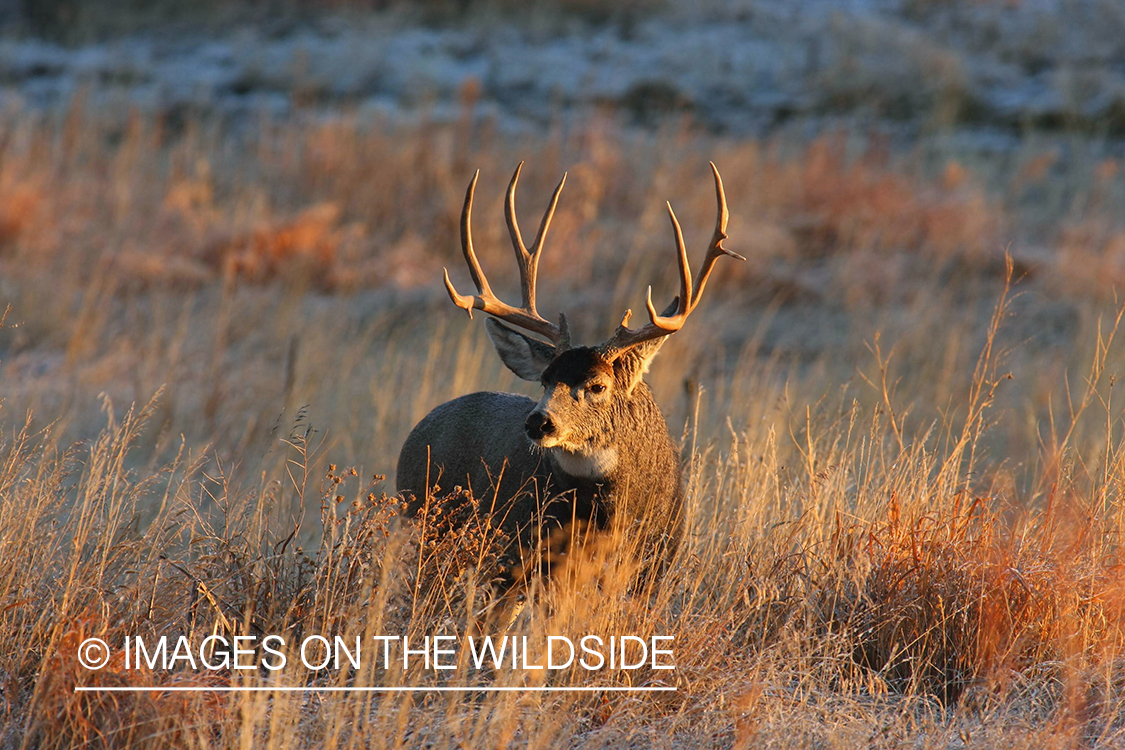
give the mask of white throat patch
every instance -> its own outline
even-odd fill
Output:
[[[617,463],[618,457],[617,448],[596,449],[588,452],[573,452],[560,447],[551,447],[546,451],[558,468],[567,474],[578,477],[595,479],[603,477],[613,471]]]

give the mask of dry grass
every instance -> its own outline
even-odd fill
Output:
[[[94,114],[78,104],[64,121],[12,112],[0,138],[0,295],[13,307],[1,330],[4,443],[0,456],[0,559],[19,561],[0,572],[0,689],[4,747],[795,746],[1111,746],[1125,742],[1125,687],[1120,680],[1125,614],[1119,558],[1125,454],[1114,377],[1121,365],[1111,281],[1069,266],[1077,225],[1118,233],[1120,177],[1105,169],[1079,191],[1095,197],[1055,224],[1044,254],[1019,266],[1011,289],[1004,245],[1019,244],[1023,183],[986,190],[989,177],[958,161],[928,171],[870,138],[860,150],[844,135],[807,144],[730,142],[675,128],[645,136],[599,122],[542,136],[513,137],[470,122],[400,128],[355,119],[230,124]],[[519,205],[534,215],[563,168],[571,171],[544,262],[544,310],[565,302],[580,338],[601,337],[650,280],[669,293],[675,276],[661,201],[671,198],[691,243],[708,235],[714,203],[705,167],[710,157],[722,168],[733,213],[730,247],[752,261],[718,280],[693,336],[670,340],[649,378],[688,461],[688,537],[661,583],[637,593],[612,553],[568,569],[562,585],[532,592],[520,616],[504,626],[492,588],[502,539],[477,508],[407,523],[383,480],[408,429],[436,403],[470,390],[524,388],[501,370],[478,326],[456,315],[435,284],[442,264],[460,273],[455,222],[470,168],[483,168],[475,228],[483,261],[500,284],[513,277],[499,203],[504,181],[520,156],[528,158]],[[98,673],[80,667],[74,649],[85,637],[247,635],[422,635],[505,631],[530,636],[595,634],[675,635],[676,669],[542,674],[460,667],[446,674],[364,665],[356,670],[257,672],[127,669],[118,657]],[[546,680],[555,685],[676,685],[677,693],[214,694],[74,692],[74,686],[303,685],[517,685]]]

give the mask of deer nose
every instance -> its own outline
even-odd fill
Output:
[[[551,435],[555,432],[555,426],[549,416],[543,412],[533,411],[526,420],[525,425],[526,430],[529,437],[534,440],[540,440],[545,437]]]

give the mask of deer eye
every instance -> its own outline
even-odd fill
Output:
[[[595,394],[599,394],[603,393],[606,389],[605,385],[600,383],[596,383],[591,385],[588,389],[591,393]]]

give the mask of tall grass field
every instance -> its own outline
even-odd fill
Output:
[[[1031,140],[1001,164],[942,149],[891,148],[875,133],[852,127],[806,139],[727,137],[675,121],[644,131],[595,115],[516,135],[475,115],[469,90],[459,119],[404,122],[352,115],[239,118],[97,109],[79,95],[58,114],[14,107],[0,114],[0,413],[0,748],[1111,747],[1125,745],[1125,451],[1122,412],[1125,179],[1119,159],[1075,147],[1066,159]],[[700,308],[658,355],[647,378],[683,456],[687,497],[684,539],[663,578],[638,588],[619,537],[552,579],[527,585],[510,608],[495,585],[505,540],[477,497],[462,514],[407,517],[393,489],[397,453],[411,427],[438,403],[481,389],[540,394],[503,368],[482,328],[447,300],[441,268],[468,289],[457,231],[461,204],[473,170],[481,169],[474,216],[476,249],[498,293],[513,299],[517,281],[502,210],[506,179],[522,160],[521,212],[533,222],[563,171],[569,173],[540,268],[540,311],[566,311],[578,342],[606,339],[626,309],[674,296],[678,278],[664,201],[674,205],[695,267],[715,221],[709,160],[721,169],[731,210],[728,247],[749,260],[719,263]],[[588,634],[666,644],[673,656],[599,668],[531,669],[551,635],[577,641]],[[511,638],[532,648],[518,664],[479,664],[462,648],[439,670],[422,657],[383,659],[383,636],[408,639],[414,649],[435,636]],[[247,637],[249,667],[193,664],[205,639]],[[126,648],[140,638],[150,657],[161,636],[194,650],[169,665]],[[79,660],[90,637],[109,644],[109,662],[93,670]],[[365,656],[319,664],[336,638]]]

